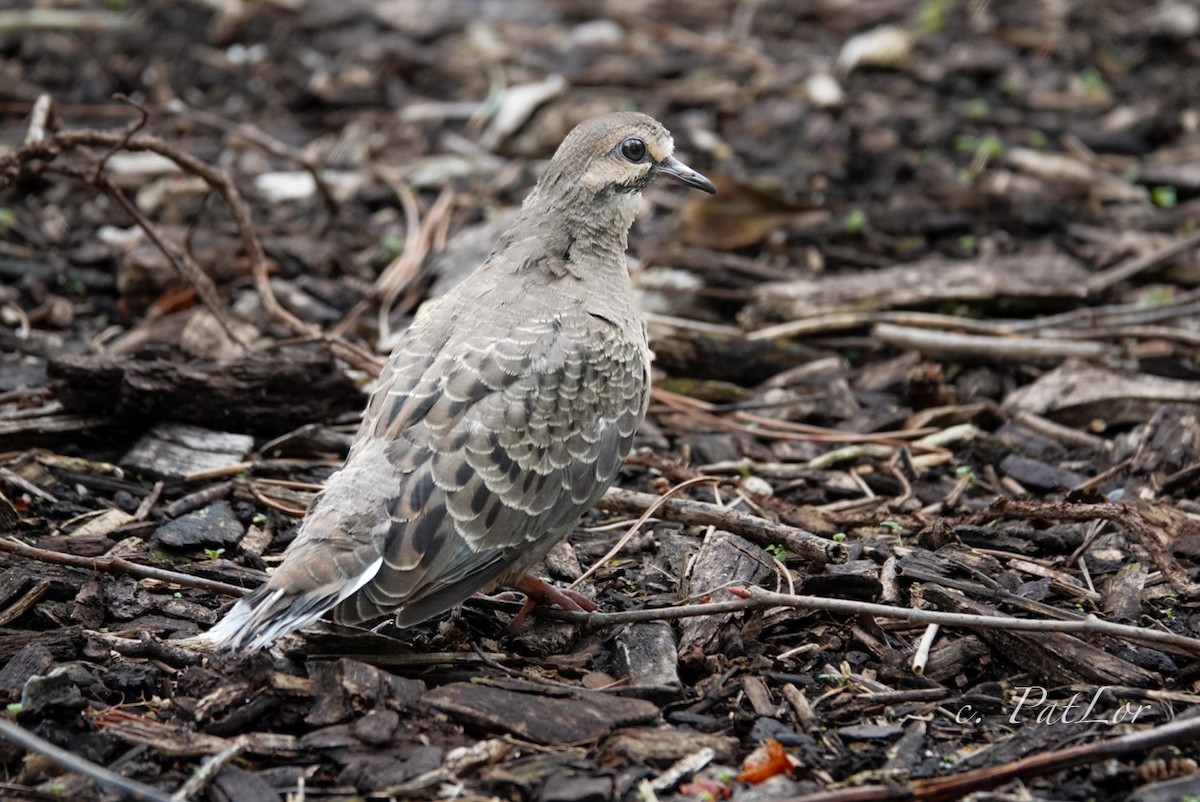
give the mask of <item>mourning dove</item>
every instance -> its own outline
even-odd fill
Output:
[[[713,183],[673,157],[673,138],[659,122],[640,113],[619,113],[586,120],[565,138],[513,224],[480,267],[446,296],[423,309],[387,360],[343,469],[330,477],[268,581],[235,604],[207,636],[214,647],[257,649],[333,610],[336,622],[354,625],[394,613],[398,626],[413,625],[445,611],[482,589],[502,584],[571,609],[580,609],[582,599],[525,576],[611,485],[647,409],[651,353],[626,266],[627,237],[644,189],[662,174],[712,194]]]

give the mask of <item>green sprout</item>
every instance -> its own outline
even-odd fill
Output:
[[[862,209],[854,209],[846,215],[843,224],[845,231],[849,234],[859,234],[867,222],[867,215]]]
[[[1175,207],[1177,203],[1177,196],[1175,187],[1171,186],[1156,186],[1151,191],[1152,202],[1157,206],[1164,209],[1171,209]]]
[[[964,116],[970,119],[980,119],[988,116],[990,112],[990,106],[987,100],[982,98],[972,98],[965,103],[963,107],[963,112]]]
[[[916,24],[917,31],[925,35],[931,35],[941,32],[947,24],[947,14],[951,7],[951,0],[923,0],[919,9]]]

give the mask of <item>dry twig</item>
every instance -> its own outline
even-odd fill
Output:
[[[210,591],[224,595],[238,597],[245,595],[249,589],[163,569],[142,565],[122,558],[110,557],[86,557],[33,547],[13,538],[0,539],[0,552],[9,552],[32,560],[87,569],[99,572],[129,575],[140,578],[147,578]]]
[[[713,526],[739,535],[761,546],[781,546],[791,554],[830,563],[846,562],[848,552],[844,544],[824,538],[798,528],[727,508],[688,499],[667,499],[649,494],[615,488],[611,488],[596,504],[597,509],[627,513],[640,513],[653,508],[657,517],[687,525]]]
[[[173,798],[153,787],[125,777],[104,767],[86,760],[41,738],[0,716],[0,735],[28,750],[42,755],[68,770],[93,779],[105,787],[117,790],[125,798],[150,802],[173,802]]]
[[[608,613],[571,612],[554,609],[536,611],[542,616],[598,628],[645,621],[670,620],[743,611],[784,607],[859,615],[867,615],[919,624],[936,624],[949,627],[1072,633],[1087,635],[1105,635],[1164,648],[1172,648],[1200,655],[1200,640],[1172,633],[1103,621],[1091,615],[1079,620],[1067,621],[939,612],[891,606],[844,599],[778,593],[755,587],[748,590],[730,589],[737,595],[745,595],[740,600]]]
[[[144,134],[130,135],[124,132],[71,129],[56,132],[39,142],[16,149],[0,157],[0,189],[10,185],[34,163],[51,163],[68,152],[91,147],[155,153],[172,161],[185,171],[201,178],[225,200],[236,223],[243,246],[249,256],[256,288],[269,315],[295,333],[305,336],[319,336],[319,331],[294,316],[280,305],[270,287],[268,261],[252,225],[250,210],[226,172],[183,151],[173,144],[156,136]]]
[[[885,786],[859,786],[784,798],[778,802],[886,802],[890,800],[915,800],[919,802],[936,802],[961,799],[972,792],[993,788],[1020,778],[1042,775],[1147,751],[1161,745],[1192,743],[1200,736],[1200,716],[1192,715],[1145,730],[1074,747],[1034,755],[997,766],[982,768],[950,775]]]

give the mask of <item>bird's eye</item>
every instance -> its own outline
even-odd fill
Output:
[[[635,137],[629,137],[622,142],[620,146],[620,151],[623,157],[632,162],[641,162],[646,158],[647,152],[647,147],[642,139]]]

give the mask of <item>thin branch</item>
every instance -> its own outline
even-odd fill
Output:
[[[164,106],[167,111],[185,116],[234,136],[240,137],[271,154],[295,162],[305,169],[312,177],[316,188],[331,215],[336,218],[340,213],[340,206],[324,176],[320,165],[302,152],[248,123],[235,123],[210,112],[189,106],[181,100],[173,99]]]
[[[222,170],[203,161],[161,138],[144,134],[129,137],[125,132],[100,131],[73,129],[58,132],[34,145],[28,145],[0,156],[0,189],[18,178],[27,163],[39,161],[51,162],[66,152],[86,147],[119,148],[135,152],[152,152],[172,161],[185,171],[202,179],[224,199],[235,222],[244,249],[249,256],[255,287],[269,316],[293,332],[303,336],[320,337],[318,329],[298,319],[280,305],[270,286],[268,261],[253,226],[250,210],[230,177]]]
[[[42,755],[68,770],[93,779],[105,787],[118,791],[123,797],[148,802],[174,802],[171,797],[155,788],[123,776],[106,768],[86,760],[43,739],[7,719],[0,717],[0,735],[28,750]]]
[[[186,802],[200,793],[227,764],[238,757],[246,750],[250,743],[249,739],[243,736],[236,739],[230,746],[218,753],[209,757],[195,772],[171,797],[172,802]]]
[[[411,227],[406,237],[405,248],[379,275],[375,283],[376,293],[380,300],[379,317],[380,340],[385,341],[390,336],[389,317],[392,307],[403,291],[411,287],[418,277],[428,255],[434,248],[438,229],[454,210],[455,193],[447,187],[441,193],[417,227],[417,235],[413,237]],[[412,227],[416,210],[416,198],[404,182],[394,180],[384,171],[377,171],[378,175],[397,193],[405,210],[407,225]]]
[[[86,557],[33,547],[13,538],[0,539],[0,552],[12,553],[32,560],[92,570],[99,572],[128,575],[140,578],[148,578],[236,597],[244,596],[250,589],[132,562],[123,558],[109,557]]]
[[[1200,231],[1177,240],[1151,253],[1131,259],[1094,275],[1088,280],[1086,287],[1089,295],[1094,296],[1125,280],[1183,254],[1200,246]]]
[[[97,174],[93,179],[93,183],[112,199],[149,238],[158,249],[172,264],[180,274],[195,290],[201,301],[228,337],[244,350],[250,347],[249,342],[237,332],[220,299],[216,284],[186,251],[179,250],[168,244],[159,234],[149,219],[103,174]]]
[[[25,140],[25,145],[35,145],[44,141],[53,109],[51,96],[47,94],[41,94],[34,105],[30,117],[30,123]]]
[[[694,484],[706,481],[716,483],[720,480],[705,476],[698,476],[686,480],[670,488],[665,494],[656,497],[645,494],[634,495],[645,495],[653,500],[643,508],[641,515],[609,551],[589,568],[579,577],[572,582],[569,588],[574,588],[595,573],[601,567],[613,559],[657,509],[667,502],[671,496]]]
[[[913,437],[925,437],[940,430],[923,429],[898,432],[866,433],[849,432],[755,415],[744,411],[733,410],[730,419],[719,413],[726,410],[717,405],[652,386],[651,397],[671,409],[682,412],[704,422],[723,428],[750,434],[762,439],[807,442],[861,442],[900,447],[906,446],[923,451],[947,453],[945,449],[918,441],[910,442]],[[749,426],[738,421],[748,421]]]
[[[902,350],[916,350],[926,357],[949,361],[962,361],[1013,364],[1053,365],[1069,359],[1099,360],[1117,357],[1123,351],[1119,347],[1099,342],[1049,339],[1042,337],[997,337],[905,327],[883,323],[875,326],[873,334],[880,342]]]
[[[174,162],[182,170],[200,178],[222,197],[229,209],[244,249],[250,260],[254,286],[269,317],[296,335],[322,343],[337,357],[372,374],[377,374],[383,363],[367,351],[337,335],[326,334],[317,327],[302,321],[280,305],[270,285],[269,264],[261,243],[255,231],[249,207],[226,172],[195,157],[163,139],[149,135],[132,136],[132,131],[98,131],[74,129],[59,132],[0,156],[0,189],[7,187],[28,170],[31,163],[53,161],[67,152],[88,147],[155,153]],[[193,281],[201,300],[207,298],[202,285]],[[182,270],[191,280],[193,271]],[[224,325],[222,316],[218,311],[215,316]],[[141,125],[141,121],[134,121],[133,126]]]
[[[1174,590],[1191,598],[1200,597],[1200,584],[1193,582],[1157,535],[1152,526],[1138,509],[1130,505],[1117,503],[1039,502],[1020,502],[1000,497],[974,517],[979,521],[1008,516],[1048,521],[1069,521],[1084,522],[1100,519],[1108,520],[1123,526],[1150,555],[1151,559]]]
[[[662,519],[690,525],[709,525],[734,533],[762,546],[781,546],[792,554],[831,563],[841,563],[846,561],[848,553],[846,546],[839,542],[827,539],[801,529],[735,510],[697,501],[682,499],[663,499],[659,496],[611,487],[595,505],[598,509],[626,513],[640,513],[658,504],[655,515]]]
[[[610,613],[579,613],[553,609],[536,611],[542,616],[597,628],[644,621],[670,620],[743,611],[784,607],[859,615],[867,615],[919,624],[933,624],[971,629],[998,629],[1016,631],[1046,631],[1109,636],[1159,646],[1170,646],[1200,655],[1200,640],[1172,633],[1103,621],[1092,615],[1076,621],[1064,621],[950,613],[904,608],[852,600],[777,593],[754,587],[748,590],[730,589],[733,593],[746,596],[736,601],[688,605]]]
[[[987,767],[945,776],[918,780],[906,784],[859,786],[783,798],[777,802],[887,802],[891,800],[913,800],[917,802],[937,802],[961,799],[973,792],[993,788],[1024,777],[1038,776],[1147,751],[1162,745],[1193,743],[1200,735],[1200,716],[1191,715],[1145,730],[1078,746],[1030,756],[998,766]]]

